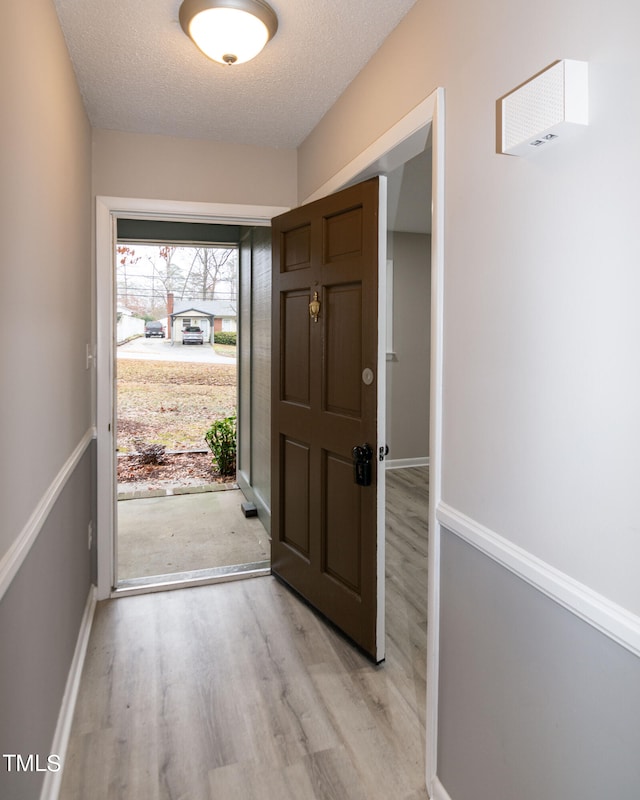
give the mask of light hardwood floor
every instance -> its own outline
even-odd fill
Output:
[[[423,468],[388,473],[387,558],[387,659],[379,667],[372,664],[272,577],[111,600],[98,604],[64,768],[60,800],[328,800],[421,800],[428,797],[424,789],[427,535],[428,470]]]

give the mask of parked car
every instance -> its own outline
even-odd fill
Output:
[[[151,321],[146,323],[145,328],[145,337],[148,338],[155,336],[160,336],[161,338],[165,338],[165,326],[159,321]]]
[[[204,335],[202,329],[197,326],[190,326],[182,330],[182,344],[198,344],[203,345],[204,341]]]

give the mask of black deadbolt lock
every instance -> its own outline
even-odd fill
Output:
[[[370,445],[365,444],[361,446],[355,446],[352,451],[354,470],[354,475],[355,483],[362,486],[367,486],[371,485],[371,463],[373,455],[373,451]]]

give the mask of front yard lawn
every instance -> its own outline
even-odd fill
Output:
[[[120,453],[136,451],[135,441],[140,440],[147,444],[162,444],[169,450],[208,449],[203,436],[214,420],[236,414],[236,367],[227,365],[123,360],[117,362],[117,446]]]

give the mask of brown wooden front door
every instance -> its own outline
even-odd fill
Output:
[[[378,437],[377,433],[378,351],[378,296],[379,180],[372,179],[273,219],[272,523],[272,570],[378,661],[383,657],[378,614],[379,565],[378,550]],[[352,449],[366,444],[372,449],[370,486],[359,485],[355,482]],[[319,309],[309,308],[317,293]]]

